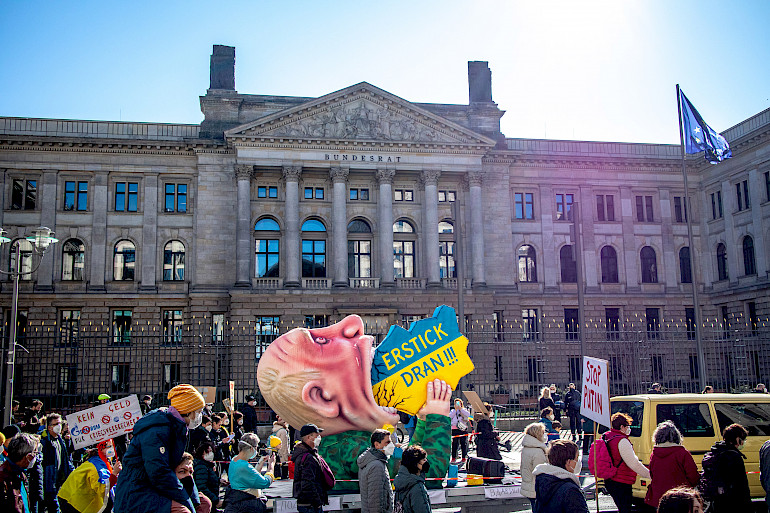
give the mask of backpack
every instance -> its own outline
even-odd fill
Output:
[[[319,464],[324,481],[323,480],[322,485],[326,491],[330,490],[335,487],[336,481],[334,475],[330,468],[323,458],[319,456],[316,460]],[[300,461],[303,465],[307,458],[311,453],[307,452],[309,453],[305,453]]]
[[[393,513],[406,513],[406,510],[402,501],[398,499],[396,494],[394,498],[394,508]],[[404,498],[407,497],[412,488],[417,483],[413,483],[409,488],[407,488],[404,494]]]
[[[594,441],[589,452],[589,469],[592,474],[601,479],[612,479],[617,473],[620,464],[615,465],[612,458],[609,443],[603,434],[600,439]]]
[[[724,480],[720,474],[718,464],[719,454],[715,454],[710,451],[704,457],[702,463],[703,472],[698,483],[697,487],[704,499],[711,501],[726,493],[727,487]]]

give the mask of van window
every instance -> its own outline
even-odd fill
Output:
[[[745,427],[749,433],[749,436],[766,436],[770,435],[770,404],[760,403],[731,404],[721,403],[715,403],[715,408],[720,429],[720,432],[733,423],[738,423]]]
[[[644,403],[640,401],[611,401],[611,413],[613,414],[619,412],[626,413],[632,417],[631,434],[630,436],[635,437],[641,436],[642,430],[643,413],[644,409]],[[606,429],[602,429],[598,430],[603,433]]]
[[[657,418],[657,424],[670,419],[676,426],[684,437],[714,437],[714,432],[713,421],[709,409],[708,404],[704,403],[688,404],[658,404],[656,408]]]

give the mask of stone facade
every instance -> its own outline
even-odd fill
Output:
[[[491,73],[485,63],[469,63],[469,105],[417,104],[363,82],[316,99],[236,93],[232,79],[235,54],[220,46],[212,57],[211,88],[199,99],[205,119],[201,125],[75,121],[0,117],[0,170],[3,174],[0,222],[12,240],[27,235],[40,224],[54,229],[60,241],[21,288],[20,309],[27,317],[27,332],[61,324],[63,311],[79,311],[79,325],[114,326],[114,311],[132,311],[132,327],[163,328],[164,310],[182,311],[182,326],[211,322],[212,314],[222,314],[230,325],[278,316],[282,329],[303,324],[308,315],[332,321],[353,312],[380,326],[429,314],[440,304],[456,305],[458,285],[451,258],[456,201],[462,239],[465,314],[471,322],[522,327],[522,309],[536,309],[541,326],[565,324],[565,308],[577,308],[577,284],[563,273],[563,246],[574,243],[569,203],[580,205],[586,319],[605,321],[608,308],[618,308],[621,322],[631,323],[657,307],[661,322],[683,322],[692,303],[691,284],[683,282],[679,250],[688,244],[679,146],[667,145],[520,139],[506,139],[500,132],[501,111],[491,98]],[[705,322],[720,322],[726,309],[732,319],[769,317],[770,219],[770,109],[724,132],[735,157],[714,167],[694,156],[685,159],[691,190],[696,272]],[[115,254],[120,240],[134,246],[133,279],[115,279],[128,265]],[[75,238],[83,244],[83,268],[68,280],[73,263],[63,246]],[[611,246],[617,259],[617,279],[603,275],[602,249]],[[721,242],[726,248],[727,277],[720,279],[716,251]],[[642,264],[643,247],[654,250],[655,280]],[[753,239],[753,267],[746,264],[742,245],[747,235]],[[0,298],[5,312],[10,308],[12,285],[5,281]],[[721,215],[713,215],[711,193],[721,193]],[[0,266],[9,269],[10,255],[7,245],[0,255]],[[534,263],[520,257],[522,246],[532,246]],[[394,248],[398,245],[400,268],[394,274]],[[183,257],[170,248],[173,241],[181,242]],[[262,220],[273,221],[265,230],[254,230]]]

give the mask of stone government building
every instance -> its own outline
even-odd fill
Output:
[[[713,167],[695,155],[687,159],[692,201],[686,209],[679,145],[571,141],[506,138],[500,131],[501,111],[492,99],[491,72],[486,62],[468,62],[469,100],[467,105],[412,103],[365,82],[316,98],[241,94],[234,89],[235,48],[214,45],[210,87],[199,102],[205,119],[198,125],[19,118],[0,117],[0,169],[3,173],[1,225],[22,248],[22,268],[34,266],[25,237],[39,225],[54,229],[59,240],[30,279],[21,282],[19,324],[31,355],[19,354],[15,389],[20,397],[84,397],[103,392],[157,393],[180,379],[205,385],[236,378],[240,397],[254,386],[254,341],[267,342],[278,332],[299,325],[323,325],[355,312],[363,317],[369,330],[382,335],[391,324],[429,315],[438,304],[457,305],[453,205],[457,201],[462,238],[466,320],[477,369],[469,382],[504,388],[575,379],[577,276],[570,234],[573,203],[580,205],[586,319],[591,319],[596,353],[618,340],[638,341],[622,333],[645,333],[645,349],[665,339],[667,346],[642,364],[612,360],[614,378],[643,384],[668,378],[696,382],[690,333],[694,327],[686,215],[693,216],[699,287],[708,340],[727,342],[744,331],[752,352],[710,359],[711,372],[743,375],[744,384],[767,376],[766,321],[770,307],[768,279],[770,247],[770,108],[723,132],[735,157]],[[190,340],[205,330],[233,344],[203,354]],[[0,293],[6,326],[10,319],[12,282],[6,279]],[[14,265],[10,244],[0,254],[3,270]],[[535,356],[526,356],[521,342],[532,343]],[[688,356],[681,369],[670,362]]]

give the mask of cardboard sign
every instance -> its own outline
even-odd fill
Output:
[[[446,504],[446,492],[442,489],[440,490],[428,490],[428,494],[429,498],[431,504]]]
[[[134,425],[142,416],[137,395],[130,396],[116,400],[68,415],[66,419],[69,426],[73,444],[75,450],[101,442],[124,434],[132,431]]]
[[[520,485],[510,485],[508,486],[503,486],[485,487],[484,491],[486,499],[500,499],[517,498],[522,497]]]
[[[421,408],[425,401],[427,393],[427,383],[436,378],[443,379],[455,390],[460,378],[473,371],[474,367],[467,353],[468,339],[459,331],[455,311],[450,307],[443,305],[436,309],[432,317],[413,322],[408,331],[398,326],[392,326],[383,342],[378,346],[374,354],[371,370],[372,389],[376,402],[381,406],[390,406],[413,415]]]
[[[235,405],[235,381],[229,381],[229,397],[231,405]]]
[[[485,414],[487,413],[486,409],[482,400],[475,391],[463,391],[463,393],[466,398],[468,402],[472,407],[475,412],[479,412]]]
[[[611,427],[610,420],[610,404],[608,374],[608,361],[596,358],[585,356],[583,358],[583,375],[582,398],[580,414],[593,421],[604,426]]]
[[[233,409],[229,399],[225,398],[222,402],[226,412],[231,415],[233,413]]]
[[[215,401],[216,395],[216,387],[201,386],[196,388],[200,392],[204,399],[205,403],[213,403],[217,401]]]

